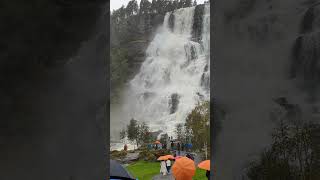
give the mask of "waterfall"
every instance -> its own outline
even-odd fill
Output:
[[[192,41],[193,20],[195,7],[184,8],[178,9],[173,12],[168,12],[165,16],[162,27],[160,27],[151,43],[146,50],[146,58],[137,74],[130,82],[127,89],[121,111],[123,119],[126,123],[132,118],[146,122],[150,127],[151,132],[160,130],[174,137],[174,130],[177,123],[184,123],[187,116],[199,101],[209,100],[210,93],[209,89],[210,67],[209,69],[210,56],[210,4],[206,4],[202,15],[203,17],[201,40],[198,42]]]

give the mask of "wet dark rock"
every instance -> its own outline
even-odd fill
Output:
[[[168,21],[169,25],[168,23],[170,29],[171,29],[172,32],[174,28],[174,23],[175,17],[173,12],[172,11],[169,17]]]
[[[210,89],[210,74],[205,72],[204,72],[201,77],[201,86],[205,89],[209,91]]]
[[[314,8],[309,8],[311,9],[308,9],[303,18],[301,25],[301,33],[306,33],[311,31],[313,26],[314,16]]]
[[[292,78],[297,78],[305,81],[303,82],[306,83],[310,84],[315,83],[319,83],[320,81],[320,46],[320,32],[312,32],[314,33],[310,33],[299,36],[296,40],[293,47],[293,55],[292,59],[290,72]]]
[[[197,59],[198,57],[195,45],[194,45],[190,43],[189,43],[184,46],[184,47],[186,55],[187,60],[187,64],[188,63],[193,60]]]
[[[175,113],[178,107],[179,101],[180,96],[176,93],[175,93],[170,96],[169,105],[170,114],[171,114]]]
[[[205,100],[204,99],[204,95],[198,92],[196,93],[200,100],[201,101]]]
[[[126,44],[126,48],[128,53],[128,79],[132,79],[136,73],[140,68],[146,57],[145,51],[149,43],[147,39],[143,39],[138,41],[133,41]]]
[[[204,72],[207,72],[208,70],[208,65],[207,63],[204,69]]]
[[[194,41],[199,42],[200,42],[201,38],[203,22],[204,7],[205,8],[204,4],[200,4],[202,5],[198,5],[195,7],[193,20],[192,33],[192,37]]]

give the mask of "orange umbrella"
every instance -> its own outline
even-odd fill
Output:
[[[162,144],[158,141],[153,142],[156,144]]]
[[[160,156],[157,160],[163,161],[161,160],[167,160],[169,158],[166,156]]]
[[[183,157],[184,156],[176,156],[175,159],[179,159]]]
[[[192,178],[195,174],[196,167],[195,166],[194,161],[186,157],[182,157],[178,159],[177,159],[173,165],[172,168],[173,176],[174,176],[176,180],[192,180]]]
[[[176,159],[171,155],[167,155],[165,156],[169,159]]]
[[[206,160],[201,162],[198,164],[198,167],[205,170],[210,171],[210,160]]]

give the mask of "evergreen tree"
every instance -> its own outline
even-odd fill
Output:
[[[150,129],[148,125],[144,122],[142,122],[141,125],[138,126],[139,131],[138,134],[138,138],[139,144],[150,143],[151,139],[151,134],[149,129]]]
[[[156,3],[156,8],[158,13],[160,14],[164,14],[165,13],[164,8],[165,10],[165,0],[157,0]]]
[[[185,7],[191,7],[192,5],[192,0],[185,0],[184,8]]]
[[[119,15],[120,21],[121,21],[125,20],[126,16],[126,9],[124,5],[122,5],[120,9],[119,7]]]
[[[172,4],[173,4],[173,8],[176,9],[180,8],[179,7],[179,0],[174,0]]]
[[[139,13],[142,14],[148,14],[150,12],[151,8],[151,3],[147,0],[141,0],[140,4],[140,8]]]
[[[157,1],[156,0],[152,0],[151,7],[152,14],[153,13],[157,13]]]
[[[174,10],[173,2],[172,1],[168,1],[166,7],[166,12],[170,12]]]
[[[198,1],[194,0],[193,5],[194,6],[198,5],[197,4],[197,2]]]
[[[126,13],[127,17],[131,16],[131,15],[139,13],[138,12],[138,5],[136,0],[132,0],[128,2],[126,9]]]

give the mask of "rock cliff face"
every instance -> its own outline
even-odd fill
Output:
[[[149,14],[145,15],[142,15],[137,22],[139,25],[139,30],[135,32],[132,32],[132,36],[136,37],[137,41],[133,41],[127,44],[126,47],[129,53],[128,61],[130,69],[129,76],[129,81],[138,71],[142,63],[146,58],[145,51],[150,42],[153,38],[159,26],[163,24],[164,15],[158,14]],[[194,41],[199,42],[201,38],[203,20],[204,6],[203,4],[196,6],[194,16],[194,22],[192,28],[192,36]],[[174,27],[174,15],[172,12],[169,19],[169,25],[172,30]],[[115,38],[114,40],[116,40],[116,36]]]
[[[212,21],[215,28],[213,29],[214,70],[212,74],[214,78],[213,85],[213,95],[217,102],[223,104],[226,110],[225,118],[222,122],[221,132],[214,143],[216,150],[214,156],[217,167],[216,179],[240,179],[245,169],[246,162],[253,158],[265,147],[270,143],[271,138],[270,134],[276,123],[270,120],[270,113],[277,105],[273,102],[274,98],[284,97],[291,103],[301,107],[303,121],[314,121],[319,122],[318,115],[314,110],[319,108],[319,70],[318,66],[319,56],[319,44],[318,21],[320,17],[318,5],[314,5],[314,1],[306,0],[285,1],[267,0],[228,0],[224,1],[215,1],[213,7],[214,16]]]

